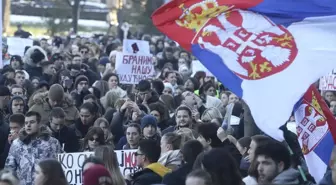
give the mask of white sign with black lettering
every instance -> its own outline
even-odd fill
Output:
[[[329,75],[321,77],[319,81],[319,89],[323,91],[336,91],[336,75],[334,74],[330,75]]]
[[[82,167],[84,160],[94,154],[91,152],[80,152],[78,153],[69,153],[59,154],[57,158],[58,160],[61,164],[64,171],[66,177],[68,181],[69,185],[81,185],[82,183]],[[116,152],[119,164],[119,168],[121,172],[124,176],[128,174],[133,173],[140,170],[136,165],[136,159],[135,154],[136,150],[117,150],[114,152]]]

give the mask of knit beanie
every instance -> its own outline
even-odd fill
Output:
[[[101,184],[112,185],[112,179],[109,172],[104,166],[96,164],[92,166],[83,172],[83,185],[97,185]]]
[[[175,88],[173,87],[171,83],[167,82],[165,83],[164,84],[165,89],[166,88],[170,88],[172,90],[172,94],[175,94]]]
[[[106,66],[106,64],[110,63],[109,58],[107,57],[103,57],[99,60],[99,64],[105,66]]]
[[[39,82],[38,88],[46,87],[48,90],[50,88],[49,83],[43,80]]]
[[[89,79],[84,75],[80,75],[76,77],[74,87],[76,89],[78,84],[82,81],[85,81],[89,83]]]
[[[151,115],[147,115],[143,117],[140,121],[141,125],[141,129],[143,129],[148,126],[151,125],[156,128],[157,126],[157,121],[156,117],[155,117]]]
[[[191,80],[191,81],[194,85],[194,89],[197,90],[198,90],[200,85],[197,79],[192,77],[188,79]]]
[[[53,101],[60,102],[63,100],[64,96],[64,90],[62,86],[58,84],[53,84],[50,88],[48,94],[48,98]]]

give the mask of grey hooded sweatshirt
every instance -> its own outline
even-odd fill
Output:
[[[284,185],[284,184],[288,185],[288,184],[292,185],[299,184],[299,176],[300,174],[298,170],[291,168],[288,169],[282,172],[274,178],[271,184],[279,184]]]

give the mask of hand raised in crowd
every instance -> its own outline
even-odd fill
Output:
[[[146,93],[144,96],[143,102],[141,103],[146,104],[147,104],[149,97]]]
[[[200,113],[197,111],[193,111],[192,115],[193,114],[192,116],[195,121],[201,120],[200,119]],[[197,110],[197,109],[196,108],[196,110]]]
[[[124,104],[121,106],[120,111],[122,112],[128,108],[130,107],[131,103],[131,101],[130,100],[126,100]]]
[[[130,106],[130,108],[133,108],[131,109],[139,114],[143,113],[142,112],[139,107],[135,102],[131,101]]]
[[[8,137],[8,141],[10,145],[17,137],[18,139],[19,134],[16,132],[11,132]]]
[[[217,131],[217,136],[222,142],[226,139],[227,139],[228,136],[226,131],[221,127],[219,127]]]
[[[197,107],[199,108],[203,105],[203,101],[199,96],[195,95],[194,96],[197,103]]]

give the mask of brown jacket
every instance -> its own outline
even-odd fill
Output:
[[[33,105],[30,107],[29,111],[34,111],[38,112],[41,116],[41,123],[46,124],[49,122],[49,114],[52,109],[52,108],[48,101],[48,92],[43,92],[45,93],[37,93],[33,98]],[[79,117],[79,113],[77,109],[74,105],[70,95],[66,94],[65,93],[64,99],[62,103],[62,107],[65,112],[66,116],[66,124],[69,126],[75,122]]]

